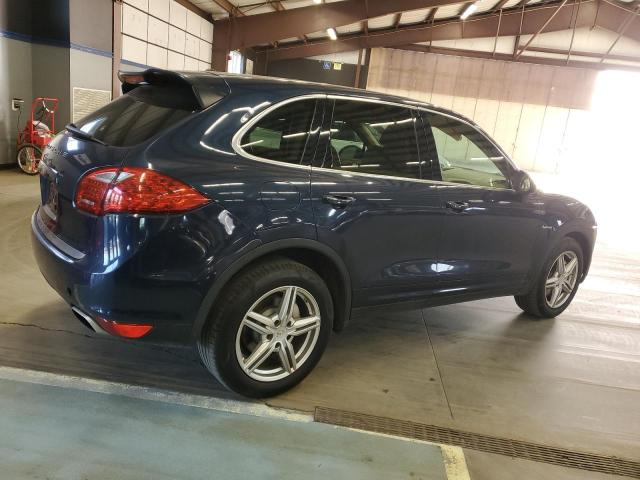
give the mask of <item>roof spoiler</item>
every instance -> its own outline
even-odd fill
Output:
[[[143,71],[131,72],[126,72],[120,71],[118,77],[122,84],[122,89],[123,93],[127,93],[141,85],[159,85],[166,86],[170,85],[188,88],[193,94],[199,105],[203,109],[208,107],[230,93],[230,89],[225,79],[209,71],[209,74],[170,71],[162,69],[151,68]]]

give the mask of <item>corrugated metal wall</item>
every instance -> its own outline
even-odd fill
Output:
[[[591,98],[598,72],[594,70],[458,57],[391,49],[373,49],[371,58],[367,88],[417,99],[454,110],[474,120],[500,143],[522,169],[555,173],[575,162],[583,154],[586,129],[590,115]]]

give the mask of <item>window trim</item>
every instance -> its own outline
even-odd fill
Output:
[[[439,182],[449,185],[456,185],[462,187],[473,187],[483,189],[502,191],[514,191],[512,179],[512,175],[517,169],[509,157],[482,129],[476,127],[470,123],[451,115],[447,115],[440,112],[427,110],[427,112],[436,115],[441,115],[455,120],[472,127],[478,133],[492,145],[501,153],[507,164],[507,173],[503,172],[499,166],[494,164],[499,171],[505,175],[505,179],[509,182],[509,186],[504,188],[454,182],[439,180]],[[437,173],[442,179],[442,170],[440,165],[439,152],[433,134],[431,123],[426,115],[421,115],[424,127],[430,130],[430,135],[428,135],[427,141],[433,142],[433,146],[437,154],[435,159],[432,162]]]
[[[299,101],[325,99],[327,94],[311,94],[309,95],[303,95],[289,98],[271,105],[251,119],[236,132],[232,138],[231,146],[236,153],[241,156],[249,159],[272,164],[302,169],[311,170],[312,164],[307,165],[291,163],[275,160],[268,159],[256,156],[245,151],[241,146],[241,141],[245,134],[263,118],[275,110],[291,103]],[[318,108],[316,104],[316,109]]]
[[[465,118],[447,113],[416,102],[406,103],[384,100],[376,98],[338,94],[317,93],[296,96],[287,98],[270,105],[264,110],[259,112],[237,131],[232,138],[231,146],[235,153],[247,159],[292,168],[304,169],[309,171],[316,170],[342,175],[359,176],[421,183],[426,184],[437,184],[482,190],[492,190],[505,192],[510,191],[516,192],[514,188],[500,188],[456,183],[430,179],[419,179],[404,177],[398,177],[360,172],[342,172],[335,169],[313,166],[313,164],[306,165],[294,164],[258,157],[248,153],[241,148],[240,141],[244,134],[265,116],[276,109],[293,102],[311,99],[340,100],[349,100],[402,107],[421,112],[428,112],[445,116],[461,122],[471,127],[487,138],[492,145],[502,154],[512,171],[518,170],[509,156],[495,141],[478,126]]]
[[[408,111],[413,119],[413,129],[415,149],[419,160],[422,160],[420,153],[419,139],[418,137],[419,133],[416,127],[416,123],[422,122],[422,118],[415,109],[405,105],[399,105],[390,103],[386,103],[386,105],[398,108],[403,108]],[[397,176],[354,171],[347,170],[345,171],[332,168],[322,167],[313,167],[324,171],[328,170],[351,174],[356,174],[371,175],[384,178],[416,180],[422,180],[431,181],[422,177],[422,166],[418,165],[419,169],[420,177],[418,178],[413,177]],[[327,101],[329,102],[331,115],[328,118],[330,126],[333,124],[333,117],[335,109],[336,101],[357,101],[361,99],[360,97],[354,98],[347,96],[328,95]],[[332,135],[330,131],[328,141],[331,144]],[[315,158],[314,165],[319,162],[320,159]],[[326,158],[321,158],[323,166]],[[373,102],[379,104],[383,104],[383,102]]]

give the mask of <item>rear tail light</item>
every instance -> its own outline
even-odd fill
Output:
[[[153,325],[143,324],[130,324],[120,323],[100,317],[96,317],[95,320],[103,330],[115,336],[126,338],[140,338],[149,333],[153,329]]]
[[[188,211],[209,203],[209,199],[193,188],[183,182],[149,169],[132,167],[116,168],[111,167],[95,170],[84,176],[79,182],[75,198],[76,207],[82,210],[95,215],[102,215],[108,213],[180,213]]]

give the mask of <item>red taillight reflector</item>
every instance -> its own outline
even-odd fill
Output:
[[[95,215],[102,215],[106,213],[182,213],[209,203],[209,199],[193,188],[180,181],[150,169],[131,167],[126,167],[119,169],[110,167],[96,170],[82,177],[77,188],[75,203],[77,208]]]
[[[96,317],[95,320],[105,331],[113,335],[126,338],[140,338],[146,335],[153,330],[153,326],[146,324],[130,324],[120,323],[100,317]]]

